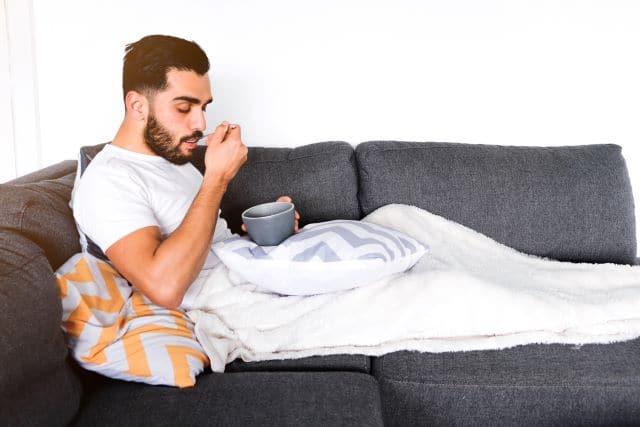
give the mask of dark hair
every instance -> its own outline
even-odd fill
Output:
[[[209,69],[209,61],[206,54],[199,45],[194,42],[171,36],[163,35],[150,35],[126,46],[123,67],[123,98],[131,90],[148,93],[166,89],[167,85],[167,74],[171,69],[193,71],[200,75],[206,74]]]

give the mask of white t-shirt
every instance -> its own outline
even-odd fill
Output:
[[[200,188],[203,177],[191,163],[176,165],[159,156],[146,155],[107,144],[94,158],[81,177],[76,179],[70,205],[79,231],[83,252],[87,249],[86,235],[105,252],[114,243],[125,236],[143,227],[157,226],[160,230],[162,240],[168,237],[182,222]],[[225,220],[218,215],[212,244],[232,236]],[[211,248],[202,270],[209,270],[220,262]],[[192,294],[196,289],[190,289],[187,294]]]

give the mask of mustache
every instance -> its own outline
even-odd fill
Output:
[[[203,132],[201,131],[196,131],[190,135],[182,137],[180,140],[181,143],[186,141],[188,140],[195,139],[197,140],[203,137]]]

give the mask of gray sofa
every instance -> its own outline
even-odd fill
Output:
[[[567,425],[640,424],[640,339],[605,345],[527,345],[503,350],[442,353],[397,352],[373,359],[358,354],[253,363],[234,361],[223,374],[204,372],[193,388],[181,389],[112,380],[80,369],[68,354],[60,327],[61,307],[53,272],[69,257],[79,251],[78,237],[68,204],[76,170],[76,161],[66,161],[0,186],[0,425],[427,425],[546,424]],[[459,222],[524,252],[567,261],[636,263],[634,204],[627,170],[619,146],[528,147],[373,141],[352,146],[343,142],[327,142],[292,148],[250,148],[249,159],[226,193],[221,210],[234,231],[238,231],[243,208],[287,194],[293,198],[302,216],[301,224],[340,218],[357,219],[388,203],[409,203]],[[101,146],[86,148],[87,161]],[[193,161],[202,170],[202,150]]]

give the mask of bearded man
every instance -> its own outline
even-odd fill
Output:
[[[231,236],[225,220],[220,217],[220,203],[229,183],[247,159],[248,149],[242,141],[240,126],[223,121],[206,140],[205,169],[204,176],[189,162],[206,127],[204,112],[212,100],[209,76],[209,61],[206,54],[196,43],[171,36],[151,35],[126,46],[123,67],[123,89],[125,116],[115,138],[98,153],[75,184],[72,199],[73,214],[80,233],[83,250],[90,244],[97,246],[118,272],[155,304],[169,308],[189,306],[205,276],[219,261],[211,249],[212,244]],[[280,197],[279,201],[292,201],[287,197]],[[296,230],[299,216],[296,211]]]

